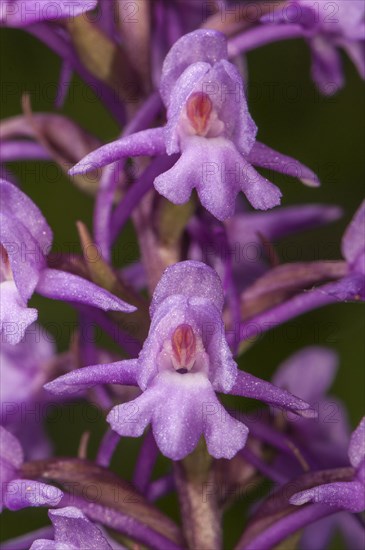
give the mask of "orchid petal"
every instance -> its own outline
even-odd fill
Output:
[[[129,135],[103,146],[88,154],[68,172],[71,176],[88,172],[124,158],[138,156],[153,156],[160,155],[165,153],[164,133],[162,128],[154,128],[141,131],[137,133]]]
[[[4,503],[8,509],[15,511],[31,506],[56,506],[63,496],[63,492],[55,486],[45,484],[38,481],[23,479],[14,479],[6,485],[4,496]]]
[[[355,66],[361,78],[365,80],[365,49],[364,40],[357,42],[351,42],[347,40],[342,43],[341,44]]]
[[[0,460],[6,462],[12,469],[17,470],[21,465],[23,461],[24,457],[23,451],[21,446],[17,438],[2,426],[0,424],[0,448],[1,456]],[[6,477],[2,475],[2,480],[6,482]]]
[[[279,388],[266,381],[260,379],[246,372],[239,371],[235,384],[229,393],[233,395],[239,395],[250,398],[256,399],[277,407],[293,411],[297,414],[307,418],[316,418],[316,413],[309,404],[285,390]]]
[[[59,548],[57,543],[53,541],[45,539],[38,539],[33,542],[29,549],[30,550],[58,550],[58,547]]]
[[[170,296],[180,294],[187,297],[196,297],[205,298],[211,300],[220,312],[223,310],[224,299],[221,282],[216,272],[208,266],[200,262],[190,261],[184,261],[169,267],[165,270],[160,280],[155,289],[150,308],[151,317],[153,316],[158,306],[162,303],[164,299]]]
[[[354,468],[358,468],[362,463],[365,459],[365,417],[363,417],[359,425],[356,430],[352,434],[348,451],[350,462]]]
[[[270,241],[273,241],[291,234],[337,220],[341,217],[342,211],[338,206],[314,205],[302,205],[290,207],[284,207],[263,213],[259,212],[248,212],[241,215],[237,215],[227,222],[229,234],[232,239],[238,234],[242,234],[247,242],[253,242],[259,233]]]
[[[113,363],[94,365],[77,369],[58,378],[46,384],[44,388],[53,394],[68,395],[80,392],[99,384],[110,384],[137,385],[136,378],[138,364],[137,360],[133,359]]]
[[[321,485],[317,487],[296,493],[290,499],[291,504],[299,506],[309,502],[322,503],[338,509],[347,510],[354,513],[362,512],[365,508],[365,496],[364,485],[356,480],[351,482],[340,482]]]
[[[308,186],[317,187],[320,185],[319,179],[313,171],[295,159],[291,157],[278,152],[267,146],[262,143],[256,141],[256,142],[248,155],[247,160],[254,165],[285,174],[299,179]]]
[[[25,219],[27,229],[35,240],[39,245],[42,251],[48,251],[51,246],[53,237],[52,232],[40,210],[27,196],[14,185],[4,180],[0,180],[0,193],[2,208],[6,215],[23,224]]]
[[[14,281],[5,281],[0,284],[0,330],[2,342],[14,345],[18,344],[24,336],[26,329],[38,318],[38,313],[36,309],[27,307],[19,293]]]
[[[24,223],[14,222],[14,219],[7,214],[0,212],[0,241],[7,254],[8,259],[13,277],[17,288],[22,300],[26,303],[32,295],[39,279],[42,269],[46,266],[45,255],[48,251],[43,251]],[[29,216],[27,213],[27,221]]]
[[[13,140],[5,141],[5,140],[0,143],[0,162],[7,162],[21,161],[34,160],[51,160],[50,154],[45,150],[43,146],[38,143],[25,140]]]
[[[272,380],[273,384],[299,396],[304,400],[312,404],[319,402],[323,398],[330,387],[335,377],[338,366],[338,356],[333,350],[317,346],[310,346],[296,353],[279,366]]]
[[[314,289],[300,293],[280,304],[251,318],[246,322],[241,324],[240,333],[244,335],[244,340],[265,332],[311,310],[342,301],[357,301],[365,299],[365,284],[363,275],[349,275],[338,281],[329,283]]]
[[[227,43],[224,34],[213,30],[204,29],[199,29],[180,38],[172,47],[166,57],[163,65],[160,86],[160,93],[166,105],[169,105],[169,98],[176,81],[186,68],[193,63],[200,61],[211,64],[215,63],[221,59],[227,59]]]
[[[54,537],[57,547],[61,545],[72,550],[111,550],[111,547],[98,527],[91,522],[77,507],[70,506],[68,507],[48,511],[48,513],[55,529]]]
[[[312,55],[312,77],[321,92],[326,95],[333,95],[344,86],[344,78],[341,58],[339,53],[334,45],[321,36],[317,36],[311,41]]]
[[[78,303],[83,303],[107,311],[111,310],[129,313],[135,311],[135,307],[128,304],[110,293],[106,290],[83,278],[73,274],[53,269],[45,269],[42,273],[36,289],[39,294],[49,298]]]
[[[354,216],[346,230],[342,240],[342,252],[349,265],[357,269],[361,273],[365,274],[365,259],[364,255],[365,249],[365,200],[364,200]]]

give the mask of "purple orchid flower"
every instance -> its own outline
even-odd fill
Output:
[[[242,190],[254,208],[266,210],[279,204],[281,195],[279,189],[256,171],[252,165],[268,168],[299,178],[308,185],[319,185],[318,179],[312,171],[295,160],[279,153],[256,141],[257,128],[249,113],[241,76],[236,67],[227,60],[227,42],[224,34],[209,30],[197,30],[180,38],[171,49],[164,62],[159,91],[167,108],[167,123],[165,127],[145,130],[120,139],[104,146],[88,155],[70,170],[71,175],[83,173],[129,156],[177,154],[181,155],[173,167],[155,178],[154,185],[157,191],[175,204],[187,203],[193,189],[196,188],[202,205],[218,219],[223,220],[234,214],[236,195]]]
[[[28,308],[27,303],[34,291],[50,298],[82,303],[106,310],[117,310],[125,312],[135,311],[135,307],[128,304],[87,280],[67,272],[48,268],[46,256],[50,249],[52,242],[52,232],[41,212],[27,196],[11,183],[1,179],[0,183],[1,205],[1,225],[0,230],[1,272],[0,285],[1,290],[0,327],[3,340],[12,344],[16,344],[23,338],[26,328],[37,319],[37,310],[33,308]]]
[[[11,27],[23,27],[43,21],[51,21],[66,18],[74,17],[82,14],[95,8],[98,0],[52,0],[52,3],[48,0],[0,0],[0,24]]]
[[[307,0],[289,0],[273,12],[261,18],[263,24],[232,39],[229,45],[229,51],[231,55],[250,50],[257,47],[274,41],[300,37],[304,37],[309,44],[312,54],[312,77],[322,94],[331,95],[335,93],[343,86],[344,80],[341,58],[338,48],[343,48],[354,63],[361,77],[365,79],[365,3],[361,0],[338,0],[334,2]]]
[[[69,394],[101,383],[138,384],[143,393],[133,401],[113,408],[107,419],[113,429],[121,435],[136,437],[141,436],[147,425],[151,423],[157,444],[163,454],[174,460],[179,460],[194,450],[200,438],[204,434],[210,454],[218,458],[232,458],[245,444],[249,428],[228,414],[215,395],[215,391],[254,398],[276,406],[288,409],[305,416],[312,416],[314,412],[308,404],[285,391],[238,369],[225,339],[222,315],[224,297],[218,275],[210,268],[200,262],[186,261],[167,268],[155,290],[150,310],[152,321],[149,335],[137,359],[87,367],[65,375],[45,385],[46,389],[57,394]]]
[[[264,332],[310,310],[334,303],[346,301],[353,301],[357,302],[365,300],[365,201],[363,201],[346,230],[342,239],[342,251],[345,261],[334,263],[334,274],[337,274],[334,281],[296,294],[291,298],[253,317],[241,325],[241,332],[247,338],[257,334],[257,330]],[[264,284],[266,291],[279,291],[278,281],[275,276],[275,272],[279,270],[283,281],[288,280],[288,275],[295,276],[292,264],[287,264],[271,270],[271,274],[266,274],[258,280],[260,288]],[[316,274],[320,279],[323,262],[313,262],[311,268],[311,280],[315,282]],[[246,290],[247,296],[255,292],[255,288]],[[268,280],[264,281],[265,276]],[[326,276],[330,274],[329,270]]]
[[[72,506],[53,510],[49,510],[48,514],[52,522],[54,529],[54,541],[42,539],[35,540],[29,550],[57,550],[61,548],[67,548],[67,550],[113,550],[111,546],[99,528],[95,525],[77,508]],[[122,548],[118,544],[117,548]]]
[[[331,483],[324,484],[295,494],[291,497],[290,502],[295,505],[302,505],[309,502],[320,503],[328,505],[339,509],[357,513],[365,510],[365,418],[364,416],[359,425],[352,435],[348,451],[348,456],[351,464],[354,470],[354,478],[352,481]]]
[[[2,485],[1,489],[0,512],[4,506],[12,510],[18,510],[25,507],[34,506],[54,506],[58,504],[63,495],[62,491],[53,486],[42,483],[38,481],[22,479],[20,469],[23,462],[23,451],[18,439],[0,425],[0,464]]]

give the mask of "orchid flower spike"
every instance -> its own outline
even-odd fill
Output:
[[[150,309],[152,321],[149,334],[137,359],[87,367],[71,372],[45,385],[46,389],[56,394],[70,394],[101,383],[115,383],[139,386],[143,393],[133,401],[113,407],[107,418],[113,430],[124,436],[140,437],[148,424],[152,424],[153,433],[159,448],[164,455],[178,461],[193,451],[202,435],[204,435],[209,453],[216,458],[232,458],[245,444],[248,433],[248,427],[230,416],[218,399],[215,392],[246,396],[310,417],[315,414],[308,404],[289,393],[238,369],[226,341],[222,316],[224,299],[221,282],[216,272],[205,264],[193,261],[186,261],[167,268],[155,290]]]
[[[317,176],[309,169],[290,157],[283,155],[256,141],[257,128],[249,113],[241,75],[235,65],[228,61],[227,40],[222,33],[211,30],[197,30],[180,38],[171,49],[164,61],[160,86],[160,92],[167,109],[167,123],[165,127],[145,130],[110,143],[89,154],[70,170],[71,175],[80,174],[130,156],[181,155],[173,167],[155,178],[154,185],[157,191],[175,204],[187,203],[194,187],[203,206],[221,221],[234,214],[237,194],[242,191],[255,209],[266,210],[280,204],[281,191],[256,171],[252,165],[268,168],[300,179],[305,183],[312,186],[320,185]]]
[[[4,180],[0,180],[1,209],[0,214],[0,290],[1,294],[0,311],[0,332],[4,341],[15,345],[22,339],[28,326],[36,320],[38,313],[36,309],[27,307],[27,303],[35,291],[46,297],[85,304],[106,310],[117,310],[131,313],[135,308],[89,281],[76,275],[47,267],[47,255],[51,248],[53,237],[52,232],[41,212],[29,198],[14,185]]]

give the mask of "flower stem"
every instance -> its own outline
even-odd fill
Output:
[[[184,533],[188,543],[188,548],[192,550],[219,550],[222,546],[222,538],[221,513],[219,509],[215,491],[207,499],[205,488],[214,484],[214,476],[212,468],[212,459],[208,453],[205,445],[201,444],[188,457],[181,461],[174,464],[175,481],[180,503]]]

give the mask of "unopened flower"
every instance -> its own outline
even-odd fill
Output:
[[[14,185],[4,180],[0,180],[1,207],[0,218],[0,290],[1,294],[0,311],[0,330],[3,340],[12,344],[18,343],[22,338],[27,327],[37,319],[37,309],[27,307],[27,302],[35,291],[47,297],[86,304],[106,310],[117,310],[127,312],[135,311],[134,307],[124,302],[110,293],[87,280],[73,274],[47,267],[47,255],[51,248],[53,237],[51,230],[42,214],[35,204],[22,192]]]
[[[108,164],[121,158],[145,155],[151,156],[181,154],[171,169],[157,176],[154,181],[156,190],[176,205],[187,202],[193,189],[197,190],[202,205],[218,219],[223,220],[234,214],[236,195],[242,190],[254,208],[265,210],[280,204],[281,191],[256,171],[252,165],[261,166],[299,178],[308,185],[319,185],[318,179],[313,172],[295,160],[279,153],[256,141],[257,128],[249,113],[241,75],[235,66],[228,61],[227,42],[224,34],[209,30],[197,30],[180,38],[171,49],[164,62],[160,87],[160,92],[167,109],[167,123],[165,127],[141,131],[106,145],[88,155],[70,170],[71,175],[82,173]]]
[[[82,14],[95,8],[97,4],[97,0],[52,0],[52,3],[48,0],[0,0],[0,25],[12,27],[22,27],[43,21],[52,21],[60,19],[74,17]]]
[[[0,425],[0,456],[1,484],[0,511],[5,507],[15,511],[25,507],[34,506],[53,506],[57,505],[63,495],[62,491],[53,486],[36,481],[22,478],[20,470],[23,463],[23,451],[18,439]]]
[[[107,418],[113,429],[121,435],[136,437],[141,436],[147,425],[151,423],[155,439],[162,453],[174,460],[179,460],[194,450],[201,436],[205,436],[209,453],[217,458],[232,458],[245,444],[249,428],[229,415],[216,396],[216,391],[249,397],[311,417],[313,412],[308,404],[289,393],[238,369],[226,341],[222,319],[223,295],[221,283],[217,274],[210,268],[200,262],[186,261],[167,268],[155,290],[150,310],[152,320],[149,334],[138,359],[88,367],[67,374],[46,385],[46,389],[57,394],[67,394],[102,383],[138,384],[143,393],[133,401],[114,407]]]
[[[42,539],[35,540],[29,550],[58,550],[62,548],[69,550],[112,550],[112,546],[108,542],[99,528],[95,525],[76,507],[70,506],[64,508],[49,510],[48,514],[52,522],[54,529],[54,541]]]

